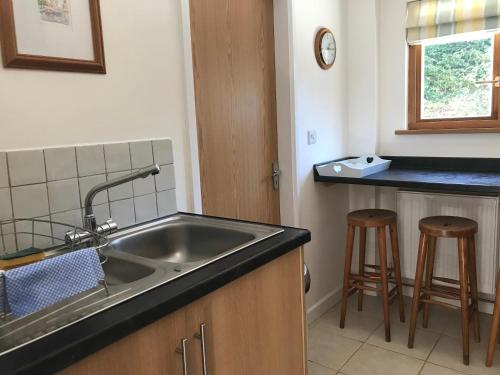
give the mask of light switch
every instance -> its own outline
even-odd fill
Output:
[[[308,130],[307,134],[308,138],[308,143],[309,145],[316,144],[317,142],[317,134],[315,130]]]

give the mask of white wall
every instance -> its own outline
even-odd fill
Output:
[[[346,187],[314,183],[312,164],[344,156],[347,151],[347,99],[346,95],[347,61],[347,39],[346,30],[347,2],[340,0],[318,0],[313,3],[305,0],[293,0],[292,14],[293,36],[293,87],[295,134],[298,225],[310,229],[312,233],[312,240],[305,248],[305,258],[312,275],[312,288],[307,297],[307,303],[312,319],[329,307],[338,296],[338,292],[341,285],[343,262],[345,227],[345,215],[348,203]],[[336,36],[338,52],[336,63],[332,69],[325,71],[319,68],[314,57],[314,41],[316,33],[320,27],[329,27]],[[317,144],[307,145],[307,133],[309,129],[317,131],[318,140]]]
[[[151,0],[146,4],[131,0],[120,0],[120,7],[114,1],[101,1],[101,7],[107,70],[107,75],[19,70],[0,68],[0,150],[6,150],[76,144],[131,140],[149,138],[169,137],[173,138],[178,190],[178,207],[182,210],[189,210],[193,207],[190,156],[186,124],[185,83],[184,60],[180,1]]]

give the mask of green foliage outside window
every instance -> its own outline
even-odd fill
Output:
[[[424,46],[423,52],[424,62],[424,92],[422,114],[422,118],[441,118],[489,116],[491,112],[491,85],[478,85],[475,81],[490,80],[492,75],[492,38],[430,45]]]

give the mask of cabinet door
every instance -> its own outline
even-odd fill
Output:
[[[181,346],[181,338],[186,337],[186,312],[184,308],[150,325],[120,340],[64,370],[60,373],[66,375],[94,375],[98,374],[115,375],[158,375],[162,374],[169,375],[183,375],[182,356],[176,353],[176,348]]]
[[[218,290],[210,295],[210,309],[204,313],[207,323],[207,339],[209,375],[306,375],[306,359],[303,278],[303,265],[302,250],[297,250],[287,254]]]

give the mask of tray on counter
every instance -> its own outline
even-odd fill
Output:
[[[336,177],[360,178],[389,169],[392,160],[386,160],[374,155],[364,155],[357,158],[350,158],[338,161],[333,161],[327,164],[321,165],[316,167],[319,176]]]

